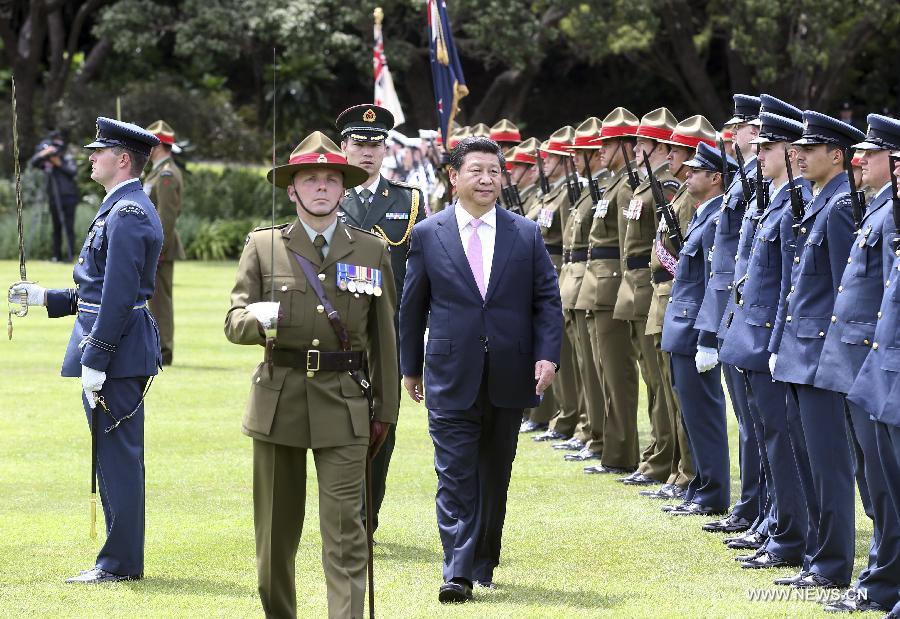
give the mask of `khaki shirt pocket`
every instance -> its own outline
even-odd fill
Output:
[[[352,377],[346,372],[340,372],[339,377],[342,397],[347,406],[354,435],[360,438],[369,437],[370,431],[370,420],[369,415],[368,402],[360,387]]]

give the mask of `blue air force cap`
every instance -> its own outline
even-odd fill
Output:
[[[97,148],[122,147],[145,156],[149,156],[151,149],[160,143],[159,138],[139,126],[104,117],[98,117],[96,123],[96,134],[94,142],[87,144],[84,148]]]
[[[877,114],[871,114],[867,115],[868,131],[863,141],[852,147],[857,150],[895,150],[900,149],[900,121],[889,117]]]
[[[746,123],[757,118],[760,110],[761,101],[759,97],[741,94],[733,94],[734,108],[734,115],[730,120],[726,121],[725,126]]]
[[[704,142],[698,144],[696,153],[692,159],[685,161],[683,165],[696,169],[714,172],[722,172],[722,158],[719,150],[710,146]],[[726,155],[726,159],[729,172],[737,171],[738,165],[736,161],[730,157]]]
[[[803,124],[794,119],[766,112],[761,112],[760,117],[761,125],[759,135],[756,139],[750,141],[753,144],[762,144],[782,142],[792,143],[800,139],[803,133]]]
[[[803,145],[832,144],[848,150],[855,143],[861,142],[865,138],[865,134],[851,125],[829,116],[810,110],[803,112],[803,133],[800,139],[796,140],[793,144]]]
[[[798,108],[780,99],[768,94],[761,94],[760,97],[761,104],[760,109],[760,116],[764,113],[773,114],[802,123],[803,112]],[[761,121],[759,118],[748,122],[753,125],[761,126]]]

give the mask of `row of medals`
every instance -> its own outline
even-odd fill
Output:
[[[360,280],[354,280],[341,280],[338,285],[342,291],[348,291],[351,293],[362,293],[379,297],[384,293],[381,287],[373,284],[372,282]]]

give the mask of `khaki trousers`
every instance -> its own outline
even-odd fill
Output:
[[[667,410],[674,437],[673,456],[669,473],[666,483],[677,485],[682,488],[686,488],[695,475],[695,471],[691,456],[678,402],[673,389],[670,360],[669,354],[661,349],[661,333],[652,335],[657,355],[662,381],[662,394],[666,401]]]
[[[155,288],[152,296],[148,302],[149,308],[157,323],[159,331],[163,365],[171,365],[173,357],[174,331],[173,286],[173,273],[174,261],[158,261]]]
[[[587,436],[586,445],[590,450],[596,453],[603,453],[603,434],[609,406],[607,394],[602,382],[599,365],[595,361],[587,317],[589,312],[582,310],[567,310],[566,330],[571,332],[571,337],[574,344],[581,384],[583,389],[587,419],[584,429]]]
[[[553,420],[550,428],[566,436],[573,436],[585,410],[584,399],[576,379],[577,373],[577,363],[573,343],[567,332],[562,339],[560,368],[553,385],[553,394],[560,412]]]
[[[653,336],[645,334],[646,328],[646,319],[630,321],[632,343],[638,354],[640,369],[647,391],[648,409],[651,433],[651,441],[642,453],[638,471],[663,483],[670,473],[674,450],[674,438],[666,399],[663,393],[663,380]]]

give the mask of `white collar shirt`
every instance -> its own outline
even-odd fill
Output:
[[[477,231],[478,236],[482,246],[483,268],[483,280],[486,291],[489,286],[493,259],[496,234],[496,206],[492,208],[480,218],[483,223],[476,229],[468,224],[475,218],[469,213],[457,202],[455,209],[455,213],[463,249],[467,254],[468,243],[473,231]]]

